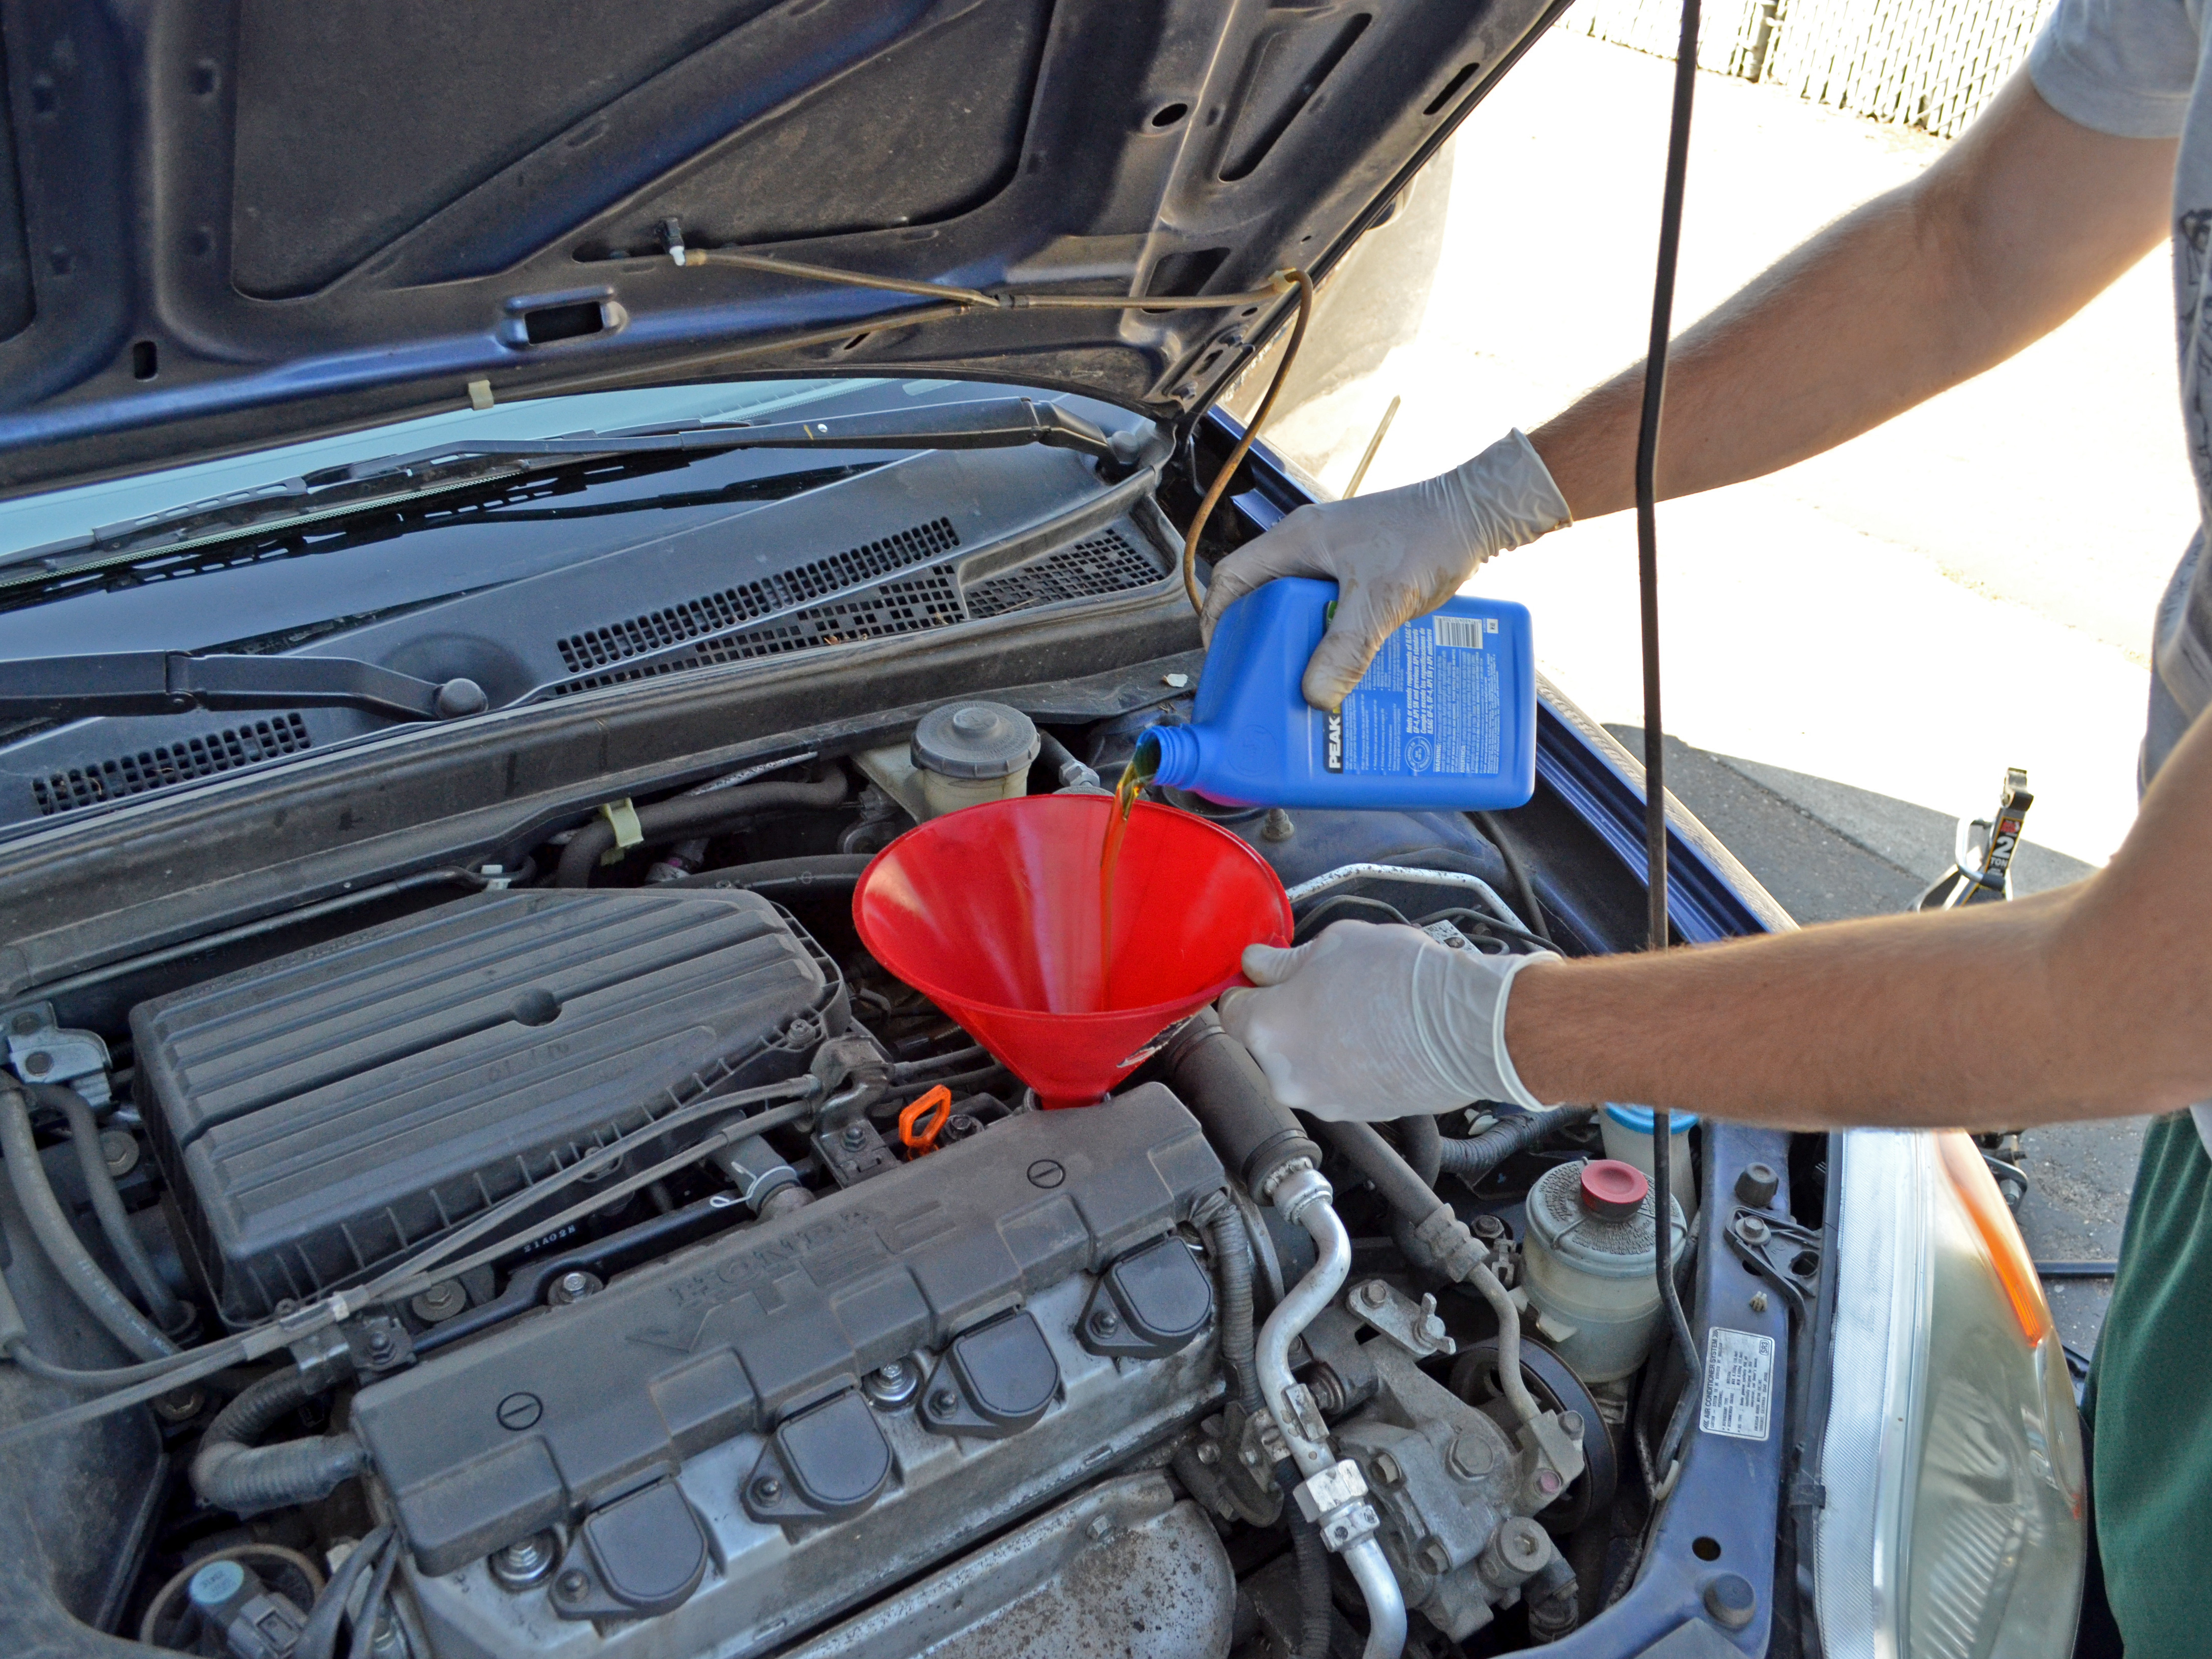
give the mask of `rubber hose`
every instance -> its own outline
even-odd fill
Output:
[[[62,1085],[33,1083],[26,1086],[33,1102],[60,1111],[64,1115],[96,1217],[109,1245],[144,1301],[148,1311],[166,1333],[179,1333],[189,1322],[192,1314],[161,1279],[130,1218],[106,1162],[98,1127],[90,1106],[76,1090]]]
[[[937,1076],[997,1065],[996,1060],[979,1044],[916,1060],[895,1063],[889,1069],[889,1078],[895,1085],[932,1079]]]
[[[1372,1182],[1389,1208],[1391,1237],[1410,1267],[1423,1273],[1437,1267],[1436,1254],[1419,1240],[1416,1230],[1445,1205],[1431,1183],[1370,1125],[1364,1122],[1325,1123],[1324,1133],[1344,1157]]]
[[[175,1355],[178,1346],[145,1318],[106,1275],[89,1255],[48,1184],[36,1150],[27,1098],[18,1087],[0,1084],[0,1155],[3,1155],[15,1194],[44,1254],[88,1311],[135,1358],[147,1362]]]
[[[1370,1122],[1347,1121],[1322,1123],[1322,1131],[1340,1154],[1371,1182],[1394,1213],[1406,1216],[1416,1224],[1428,1220],[1443,1202],[1399,1152],[1389,1146]]]
[[[365,1536],[337,1569],[311,1609],[292,1659],[332,1659],[339,1626],[344,1616],[345,1607],[363,1571],[373,1566],[392,1540],[392,1528],[388,1524],[378,1526]]]
[[[1526,865],[1510,842],[1495,814],[1488,811],[1475,811],[1468,814],[1500,856],[1521,905],[1522,921],[1527,928],[1547,945],[1553,943]]]
[[[1317,1522],[1307,1519],[1291,1496],[1297,1479],[1287,1466],[1279,1466],[1278,1475],[1284,1492],[1284,1512],[1290,1533],[1296,1567],[1301,1632],[1294,1659],[1330,1659],[1334,1633],[1334,1603],[1330,1558]]]
[[[307,1437],[262,1447],[250,1443],[283,1416],[303,1404],[315,1391],[296,1370],[284,1370],[258,1381],[237,1395],[207,1428],[190,1469],[192,1487],[204,1500],[218,1508],[245,1515],[318,1500],[366,1467],[367,1454],[361,1442],[349,1432]]]
[[[1301,1164],[1317,1164],[1321,1152],[1291,1112],[1274,1098],[1258,1065],[1241,1042],[1225,1031],[1211,1009],[1201,1009],[1179,1027],[1161,1052],[1161,1067],[1167,1082],[1200,1123],[1208,1140],[1234,1177],[1263,1203],[1270,1199],[1275,1182]]]
[[[791,808],[832,808],[844,802],[850,785],[842,771],[836,771],[814,782],[769,781],[738,786],[705,795],[678,796],[635,809],[644,842],[665,841],[690,834],[709,832],[757,812]],[[597,817],[577,830],[562,849],[555,882],[561,888],[585,888],[602,855],[615,845],[615,829],[602,817]]]
[[[1443,1137],[1440,1143],[1440,1173],[1456,1176],[1472,1188],[1513,1156],[1542,1143],[1571,1125],[1589,1116],[1590,1108],[1565,1106],[1510,1120],[1480,1135],[1466,1139]]]
[[[387,1547],[377,1565],[360,1612],[354,1622],[352,1639],[349,1650],[349,1659],[372,1659],[375,1632],[389,1594],[389,1587],[402,1553],[396,1540]]]
[[[1256,1373],[1252,1259],[1242,1214],[1226,1191],[1217,1190],[1194,1209],[1193,1220],[1205,1231],[1214,1262],[1219,1302],[1219,1350],[1234,1397],[1249,1416],[1262,1410],[1264,1403]]]
[[[1065,745],[1049,733],[1039,730],[1040,757],[1051,770],[1058,789],[1081,787],[1103,789],[1098,775],[1093,769],[1076,757]]]
[[[851,891],[872,859],[871,854],[833,853],[805,854],[702,871],[667,884],[684,888],[738,889],[757,892],[766,896],[795,896]]]
[[[1422,1182],[1433,1188],[1440,1174],[1442,1154],[1442,1133],[1435,1115],[1419,1114],[1396,1120],[1402,1156]]]

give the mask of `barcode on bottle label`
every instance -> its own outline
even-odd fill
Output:
[[[1469,649],[1482,649],[1485,633],[1496,633],[1498,625],[1494,619],[1441,616],[1431,618],[1435,641],[1438,646]]]
[[[1705,1432],[1757,1441],[1765,1441],[1770,1432],[1776,1345],[1772,1337],[1716,1327],[1709,1334],[1699,1426]]]

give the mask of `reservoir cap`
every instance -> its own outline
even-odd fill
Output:
[[[939,707],[922,718],[911,741],[911,757],[915,767],[947,777],[963,779],[1000,779],[1028,769],[1039,751],[1040,739],[1034,723],[1019,710],[995,702],[973,700]]]
[[[1599,1159],[1586,1163],[1580,1176],[1580,1203],[1587,1212],[1610,1219],[1624,1219],[1636,1214],[1646,1200],[1650,1184],[1642,1171],[1620,1160]]]
[[[1654,1133],[1656,1118],[1653,1109],[1640,1105],[1607,1103],[1604,1108],[1605,1115],[1616,1124],[1636,1133],[1650,1138]],[[1678,1110],[1670,1113],[1670,1135],[1679,1135],[1695,1127],[1699,1121],[1697,1114]]]

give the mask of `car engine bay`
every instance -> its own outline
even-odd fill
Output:
[[[871,856],[916,823],[978,799],[1109,787],[1149,724],[1188,717],[1188,676],[1170,672],[1119,714],[1050,723],[980,697],[943,703],[1014,731],[1014,763],[962,764],[956,721],[865,736],[798,732],[767,762],[599,811],[492,862],[237,943],[213,972],[154,953],[129,997],[58,998],[6,1009],[11,1086],[0,1090],[6,1261],[0,1449],[104,1507],[44,1540],[57,1596],[78,1620],[171,1651],[263,1659],[349,1652],[386,1658],[1027,1651],[1314,1656],[1403,1629],[1406,1652],[1480,1656],[1560,1641],[1622,1596],[1644,1560],[1695,1406],[1658,1304],[1649,1186],[1607,1186],[1612,1138],[1592,1112],[1492,1107],[1373,1128],[1296,1119],[1207,1011],[1158,1035],[1136,1073],[1099,1106],[1044,1111],[1016,1077],[859,943],[850,896]],[[1411,921],[1456,950],[1606,949],[1603,906],[1530,878],[1528,836],[1457,814],[1236,811],[1174,797],[1249,842],[1289,885],[1301,941],[1340,916]],[[1674,1164],[1678,1283],[1713,1270],[1729,1217],[1791,1235],[1792,1186],[1819,1205],[1816,1148],[1705,1127]],[[130,1382],[154,1408],[40,1430],[46,1415]],[[1761,1282],[1729,1261],[1738,1298]]]

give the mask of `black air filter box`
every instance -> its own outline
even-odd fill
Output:
[[[227,1322],[264,1317],[281,1298],[307,1299],[398,1257],[734,1073],[747,1085],[799,1073],[819,1036],[843,1029],[848,1010],[836,969],[778,908],[745,891],[647,890],[485,893],[139,1005],[132,1012],[138,1104],[187,1219],[191,1248]]]

